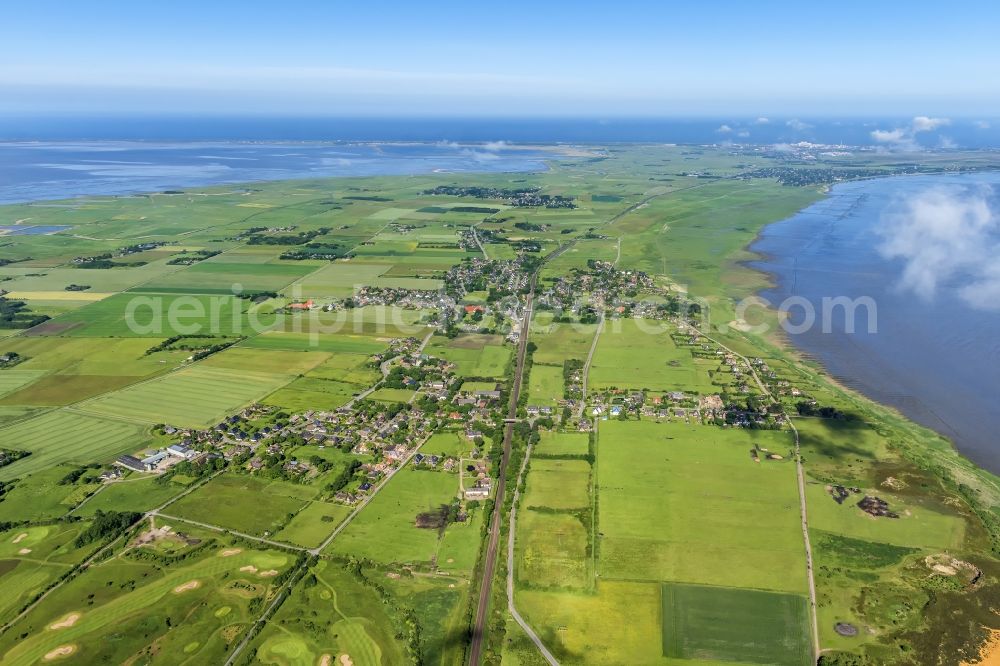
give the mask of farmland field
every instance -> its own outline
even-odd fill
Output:
[[[787,432],[725,430],[713,427],[610,420],[602,424],[597,447],[598,466],[599,523],[602,534],[599,568],[602,578],[646,579],[798,592],[805,590],[805,568],[794,465],[786,461],[753,462],[748,452],[754,444],[785,453],[791,441]]]
[[[812,663],[806,598],[800,596],[760,591],[673,584],[664,584],[662,589],[663,645],[664,656],[672,658],[744,662],[766,664],[806,665]]]
[[[451,501],[458,493],[458,475],[434,471],[419,471],[408,467],[395,474],[385,487],[357,518],[353,520],[328,549],[331,554],[350,555],[369,558],[382,563],[410,563],[426,565],[436,560],[439,566],[444,566],[442,550],[446,551],[442,534],[437,530],[415,527],[417,514],[435,510]],[[447,528],[444,532],[454,531],[463,540],[477,541],[478,532],[473,526],[457,524]]]
[[[166,337],[176,332],[222,335],[245,334],[253,330],[247,314],[247,302],[233,297],[228,290],[222,290],[216,295],[201,295],[158,293],[130,293],[118,294],[75,310],[32,329],[32,335],[63,335],[89,337]],[[257,323],[264,326],[273,324],[274,316],[257,316]]]
[[[269,533],[274,534],[287,524],[290,516],[307,506],[301,492],[308,489],[278,481],[268,482],[251,476],[236,474],[226,474],[215,478],[169,507],[170,514],[200,522],[222,525],[231,529],[259,536]]]
[[[294,518],[279,532],[275,536],[276,540],[307,547],[317,547],[343,521],[352,509],[346,505],[321,502],[310,502],[306,507],[296,514]]]
[[[717,392],[704,369],[698,367],[687,350],[677,348],[661,322],[625,319],[609,322],[600,336],[589,377],[591,387],[600,389],[610,387],[667,391],[679,391],[706,394]]]
[[[590,464],[583,460],[552,460],[539,458],[532,461],[527,487],[523,502],[526,507],[546,507],[552,509],[579,509],[589,507]]]
[[[205,427],[246,404],[259,399],[288,382],[291,376],[284,374],[254,372],[249,370],[236,372],[199,365],[92,400],[77,407],[88,413],[148,423],[167,423],[184,427]]]
[[[534,364],[529,375],[529,404],[543,406],[553,406],[559,401],[563,399],[563,368],[548,365]]]
[[[30,456],[0,469],[0,481],[39,471],[64,462],[82,463],[108,462],[118,455],[140,448],[146,439],[144,427],[136,424],[63,410],[58,410],[35,417],[0,430],[0,439],[32,452]]]
[[[518,522],[518,540],[517,575],[519,584],[528,588],[588,588],[591,584],[592,570],[591,559],[588,555],[589,535],[587,528],[577,514],[538,512],[530,509],[521,513]]]
[[[427,352],[458,364],[458,375],[465,377],[501,377],[506,370],[512,356],[511,348],[503,346],[502,340],[497,337],[471,334],[460,336],[452,340],[438,337],[433,338],[427,348]]]
[[[589,452],[589,433],[555,432],[542,433],[541,440],[536,446],[536,455],[541,454],[547,456],[583,456]]]

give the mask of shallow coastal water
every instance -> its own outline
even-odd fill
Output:
[[[545,159],[553,154],[539,149],[516,149],[498,144],[459,145],[451,143],[394,144],[202,142],[159,143],[122,141],[78,141],[70,142],[0,142],[0,204],[62,199],[82,196],[124,194],[232,183],[340,176],[409,175],[430,173],[501,172],[545,171]]]
[[[804,297],[815,309],[818,321],[804,332],[788,335],[793,343],[820,362],[843,383],[880,402],[899,408],[904,414],[952,439],[963,453],[991,471],[1000,472],[1000,312],[1000,173],[889,178],[834,186],[830,196],[790,218],[766,227],[752,249],[766,257],[752,265],[773,275],[777,286],[760,294],[776,305],[791,296]],[[822,300],[843,296],[853,299],[869,296],[874,303],[875,332],[869,332],[867,307],[856,308],[855,333],[848,333],[843,309],[835,309],[827,332],[823,332]],[[789,310],[792,323],[804,323],[804,309],[796,306]]]

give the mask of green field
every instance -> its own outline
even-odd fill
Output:
[[[408,403],[415,395],[415,391],[406,389],[380,388],[369,395],[368,399],[384,402],[403,403]]]
[[[466,377],[500,378],[505,374],[514,352],[508,347],[503,346],[502,339],[497,336],[490,336],[475,334],[466,334],[450,340],[442,337],[434,337],[426,348],[428,354],[456,363],[458,375]]]
[[[553,406],[563,398],[563,367],[537,364],[532,365],[529,377],[529,385],[528,400],[530,405],[547,406]]]
[[[613,387],[632,389],[648,389],[656,391],[680,391],[698,394],[710,394],[718,391],[705,369],[694,362],[689,351],[677,348],[663,322],[625,319],[608,322],[600,337],[589,374],[590,387],[597,389]]]
[[[517,584],[530,589],[548,589],[589,588],[592,582],[593,570],[589,549],[590,536],[579,516],[574,514],[540,512],[528,509],[519,513],[517,528]]]
[[[754,443],[786,455],[792,439],[787,432],[728,430],[707,426],[611,420],[602,423],[597,448],[599,523],[602,534],[599,569],[602,578],[644,579],[797,592],[805,591],[806,575],[794,464],[786,460],[754,463],[749,452]]]
[[[546,507],[550,509],[578,509],[590,507],[589,491],[591,466],[586,460],[564,460],[534,459],[531,463],[531,468],[523,503],[526,507]]]
[[[561,432],[543,432],[540,441],[536,446],[534,455],[555,456],[580,456],[587,455],[589,451],[589,433]]]
[[[182,498],[169,507],[170,514],[200,522],[221,526],[258,536],[273,535],[289,522],[292,516],[307,505],[307,500],[315,494],[315,490],[281,481],[270,481],[243,474],[228,473],[217,477],[198,489]]]
[[[346,505],[321,502],[310,502],[305,508],[298,512],[292,520],[275,536],[277,540],[306,547],[315,547],[320,545],[323,541],[347,516],[352,509]]]
[[[60,518],[68,512],[89,493],[93,492],[99,488],[98,484],[81,483],[77,484],[61,484],[61,480],[75,468],[70,465],[57,465],[36,472],[25,478],[20,479],[13,489],[6,492],[0,505],[0,522],[16,522],[24,520],[36,521]]]
[[[813,663],[809,627],[807,601],[805,597],[752,590],[673,584],[664,584],[662,588],[663,655],[672,658],[767,664],[807,665]]]
[[[448,504],[458,493],[458,475],[434,471],[419,471],[409,466],[395,474],[383,489],[332,543],[327,551],[333,554],[366,557],[381,563],[409,563],[427,565],[435,562],[440,567],[447,567],[449,559],[461,557],[469,567],[467,555],[469,549],[478,547],[478,530],[474,525],[458,524],[450,526],[441,534],[438,530],[415,527],[417,514],[438,509],[441,505]],[[454,533],[454,538],[447,538],[449,532]]]
[[[98,510],[107,511],[117,510],[142,512],[156,508],[184,490],[183,486],[169,482],[165,483],[159,482],[157,477],[134,474],[124,480],[108,484],[82,506],[74,515],[91,516]]]
[[[188,334],[235,335],[252,333],[256,328],[273,325],[275,318],[269,315],[261,315],[252,320],[246,314],[248,302],[234,297],[227,288],[214,295],[202,295],[159,293],[122,293],[85,306],[43,324],[32,330],[33,335],[62,335],[92,337],[168,337],[179,333]]]
[[[143,291],[162,291],[169,292],[182,290],[191,293],[219,293],[220,288],[230,290],[222,293],[233,293],[232,289],[237,286],[245,292],[268,291],[278,291],[293,281],[310,273],[315,267],[292,263],[236,263],[229,261],[217,261],[213,259],[197,263],[184,269],[150,281],[142,286]]]
[[[258,400],[289,381],[289,375],[245,370],[241,372],[198,365],[95,399],[77,407],[88,413],[147,423],[167,423],[182,427],[206,427],[245,405]]]
[[[136,450],[147,440],[144,428],[137,424],[63,410],[58,410],[35,417],[0,430],[0,439],[11,446],[33,452],[29,456],[0,469],[0,482],[36,472],[64,462],[81,463],[108,462],[118,455]]]

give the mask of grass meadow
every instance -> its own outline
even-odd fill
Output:
[[[728,430],[707,426],[610,421],[602,422],[597,448],[597,479],[599,503],[599,572],[602,578],[642,579],[764,589],[797,593],[805,591],[806,575],[794,464],[789,461],[753,462],[749,452],[754,443],[784,454],[792,443],[788,432]]]
[[[166,376],[97,398],[82,404],[77,408],[88,413],[147,423],[167,423],[182,427],[206,427],[245,405],[260,399],[289,381],[289,375],[283,374],[218,369],[205,365],[196,365]]]
[[[19,449],[31,451],[32,455],[0,468],[0,481],[5,481],[42,470],[66,462],[83,464],[95,462],[108,462],[116,456],[139,449],[148,438],[145,428],[138,424],[80,413],[63,409],[43,414],[0,430],[0,440]]]
[[[315,495],[315,489],[282,481],[271,481],[239,473],[228,473],[216,477],[193,492],[180,499],[169,507],[169,513],[178,517],[220,526],[257,536],[273,535],[282,529],[296,513],[305,508],[309,499]]]

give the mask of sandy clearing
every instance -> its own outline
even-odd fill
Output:
[[[18,552],[19,555],[25,555],[30,553],[33,551],[29,548],[21,548]]]
[[[349,655],[345,653],[345,654],[340,655],[339,660],[342,666],[353,666],[353,661]]]
[[[234,548],[230,549],[226,549],[220,553],[220,557],[230,557],[240,553],[243,550],[240,548]]]
[[[46,661],[50,661],[71,655],[76,651],[77,647],[75,644],[66,644],[58,647],[45,654],[43,659]]]
[[[55,630],[71,627],[80,619],[81,613],[75,612],[67,615],[61,620],[49,626],[49,628]]]
[[[332,662],[332,657],[328,654],[323,654],[320,659],[319,666],[331,666]]]
[[[192,580],[178,586],[173,589],[173,593],[178,594],[191,590],[198,588],[200,585],[200,581],[196,580]]]
[[[13,539],[11,543],[13,544],[17,544],[28,536],[28,533],[20,533]]]
[[[255,566],[251,565],[247,565],[240,568],[240,571],[243,572],[255,573],[257,572],[257,568]]]
[[[980,659],[974,662],[961,662],[961,666],[1000,666],[1000,630],[990,630],[990,637],[980,650]]]
[[[270,570],[264,571],[259,573],[260,578],[261,577],[272,577],[278,575],[279,571],[272,569]]]

